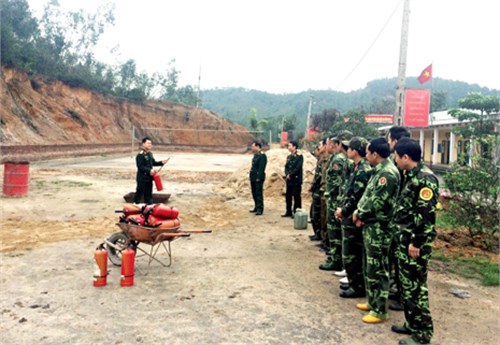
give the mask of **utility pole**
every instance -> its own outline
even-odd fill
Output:
[[[198,108],[200,103],[200,97],[201,79],[201,58],[200,60],[199,73],[198,80],[197,91],[196,104],[196,108]]]
[[[393,120],[393,124],[397,126],[401,126],[404,122],[404,97],[405,81],[406,73],[407,53],[410,9],[409,8],[409,0],[404,0],[403,18],[401,34],[399,65],[397,82],[396,99],[396,106],[394,115]]]
[[[308,137],[308,133],[310,124],[310,120],[312,108],[312,105],[314,97],[313,96],[309,96],[309,100],[308,111],[306,123],[305,136],[306,141]]]

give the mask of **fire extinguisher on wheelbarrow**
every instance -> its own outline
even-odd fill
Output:
[[[163,185],[159,173],[163,167],[166,163],[164,165],[160,167],[160,168],[155,174],[153,177],[153,178],[157,191],[162,191],[163,189]],[[168,160],[167,161],[171,158],[170,157],[166,159]]]

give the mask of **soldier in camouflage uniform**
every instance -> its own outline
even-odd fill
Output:
[[[297,209],[302,207],[301,198],[301,190],[303,179],[303,156],[298,153],[298,143],[295,141],[289,141],[288,148],[290,153],[287,157],[285,167],[286,193],[286,212],[281,217],[293,217],[293,215]],[[292,198],[293,200],[293,209],[292,206]]]
[[[143,197],[145,203],[149,205],[153,203],[152,197],[153,181],[153,177],[156,173],[152,166],[162,166],[168,162],[168,160],[156,161],[151,151],[152,145],[152,140],[148,137],[142,138],[142,150],[136,155],[136,163],[137,169],[136,180],[137,184],[134,199],[135,204],[141,203]]]
[[[333,156],[335,152],[336,148],[332,141],[333,137],[329,137],[326,142],[325,148],[325,152],[321,164],[321,172],[320,195],[321,199],[320,200],[321,205],[320,218],[320,234],[323,245],[327,249],[329,244],[327,229],[327,203],[325,195],[326,185],[326,180],[327,170]]]
[[[436,207],[438,195],[438,180],[432,171],[421,162],[421,149],[418,143],[414,140],[402,137],[395,146],[395,155],[397,164],[399,168],[406,171],[404,182],[398,201],[394,220],[398,227],[398,242],[397,255],[406,323],[402,325],[393,325],[391,329],[397,333],[411,334],[410,338],[400,341],[399,344],[429,344],[433,334],[433,325],[429,307],[429,303],[427,283],[427,273],[432,250],[432,243],[436,236],[435,226],[436,214]]]
[[[393,302],[389,304],[389,309],[399,311],[403,311],[404,309],[401,292],[401,288],[399,278],[399,274],[396,255],[396,251],[398,246],[397,236],[394,236],[391,245],[389,253],[389,266],[391,269],[391,279],[393,282],[390,289],[389,298],[393,300]],[[409,131],[404,126],[394,126],[390,128],[387,137],[391,153],[390,158],[395,165],[394,148],[399,139],[404,138],[408,138],[411,136]],[[401,191],[405,171],[398,167],[400,174],[400,191]]]
[[[400,175],[395,165],[388,158],[390,154],[389,146],[385,138],[376,138],[371,141],[366,150],[366,158],[374,168],[372,176],[369,181],[364,193],[358,204],[357,209],[353,214],[353,221],[357,227],[363,226],[363,239],[366,256],[365,271],[365,281],[368,303],[357,304],[356,308],[370,312],[361,319],[367,323],[376,323],[383,322],[387,317],[387,303],[389,284],[389,272],[388,261],[389,249],[393,235],[391,224],[396,205],[396,196],[399,191]]]
[[[262,215],[264,210],[263,187],[265,180],[265,171],[267,163],[267,156],[262,151],[262,145],[260,142],[254,141],[251,147],[254,154],[252,161],[252,165],[249,173],[249,177],[251,186],[252,195],[254,202],[254,208],[249,211],[256,214],[254,215]]]
[[[312,192],[312,201],[310,211],[310,215],[312,227],[315,235],[309,236],[310,240],[317,241],[321,241],[321,236],[320,232],[321,228],[321,190],[320,192],[322,173],[322,162],[326,147],[326,138],[321,140],[315,151],[315,153],[317,160],[314,177],[310,189],[311,194]]]
[[[319,266],[319,269],[331,271],[340,271],[343,269],[342,256],[342,239],[341,224],[339,220],[335,218],[335,213],[339,200],[339,198],[343,191],[343,187],[349,175],[349,171],[352,166],[346,154],[347,145],[341,143],[347,136],[341,136],[331,139],[335,147],[335,152],[332,158],[326,174],[326,185],[325,196],[327,203],[327,229],[329,241],[329,248],[327,261]]]
[[[342,221],[342,252],[343,264],[346,271],[349,283],[349,289],[341,292],[339,297],[348,298],[364,297],[366,295],[363,268],[363,258],[364,254],[362,229],[355,226],[352,220],[352,215],[365,190],[367,184],[371,176],[372,169],[365,157],[368,142],[365,138],[353,137],[349,143],[347,155],[354,163],[353,171],[346,185],[346,187],[338,207],[335,213],[336,218]]]

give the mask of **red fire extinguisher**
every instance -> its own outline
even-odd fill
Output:
[[[122,257],[121,274],[121,281],[120,283],[122,287],[128,287],[133,285],[134,281],[134,273],[135,255],[135,251],[129,247],[121,252]]]
[[[96,249],[94,254],[95,264],[95,269],[93,279],[93,287],[101,287],[107,285],[107,271],[108,253],[104,246],[104,243],[101,243]]]

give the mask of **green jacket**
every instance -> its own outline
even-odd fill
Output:
[[[258,180],[263,182],[265,179],[265,171],[267,163],[267,157],[265,153],[261,151],[260,151],[256,153],[255,152],[252,160],[252,165],[249,173],[250,181],[254,182]]]
[[[355,212],[362,221],[366,223],[387,223],[391,222],[394,215],[396,204],[396,200],[399,190],[400,176],[398,170],[391,160],[386,159],[382,162],[373,168],[373,174],[368,183],[364,193],[359,202]]]
[[[285,175],[291,178],[286,180],[286,183],[290,185],[298,185],[302,184],[303,176],[303,155],[296,153],[288,155],[285,166]]]
[[[339,206],[342,210],[342,215],[346,221],[352,221],[352,214],[356,209],[358,203],[364,192],[372,174],[372,168],[366,159],[364,157],[359,163],[354,165],[353,171],[350,176],[345,186],[346,187],[340,201]]]
[[[312,182],[311,186],[311,190],[313,193],[317,191],[319,192],[321,185],[322,173],[322,169],[323,159],[318,157],[317,162],[315,169],[315,173]]]
[[[153,166],[163,166],[163,163],[155,160],[151,151],[147,152],[142,150],[137,154],[136,159],[137,173],[136,177],[137,181],[141,180],[146,181],[152,180],[153,178],[150,174],[150,172],[153,168]]]
[[[413,169],[405,173],[402,189],[397,202],[397,207],[394,220],[398,226],[400,233],[400,239],[404,245],[412,244],[416,247],[420,248],[426,245],[430,245],[436,236],[435,226],[436,216],[436,206],[438,201],[439,185],[438,179],[430,169],[421,162]]]
[[[349,170],[351,166],[350,161],[344,153],[336,153],[331,160],[328,168],[326,174],[326,180],[325,197],[329,198],[333,202],[337,203],[339,197],[343,191],[343,187],[349,175]]]

